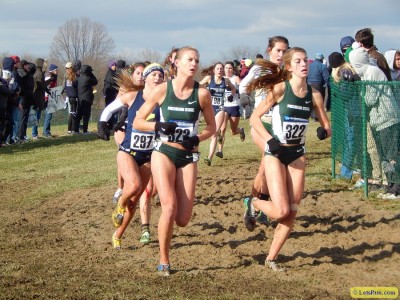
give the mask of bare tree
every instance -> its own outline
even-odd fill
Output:
[[[231,48],[231,50],[227,52],[221,54],[221,57],[223,61],[231,61],[235,59],[239,60],[240,62],[241,58],[249,58],[254,60],[256,56],[257,52],[262,54],[263,52],[256,48],[252,48],[248,46],[240,45]]]
[[[124,52],[119,53],[117,56],[123,58],[131,63],[142,62],[148,61],[153,63],[154,62],[160,63],[161,64],[163,63],[162,58],[162,54],[159,52],[155,50],[150,49],[146,49],[131,51],[133,50],[127,50]]]
[[[104,25],[99,23],[94,22],[87,18],[84,17],[79,19],[72,19],[67,21],[58,29],[57,33],[54,37],[50,49],[50,57],[57,62],[62,63],[78,59],[88,64],[92,64],[104,61],[108,58],[115,47],[114,41],[108,34]]]

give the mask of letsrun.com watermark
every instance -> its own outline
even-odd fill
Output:
[[[353,287],[351,288],[350,289],[350,294],[352,298],[361,299],[361,298],[366,299],[377,299],[375,298],[384,299],[394,299],[398,298],[399,294],[398,288],[396,287]]]

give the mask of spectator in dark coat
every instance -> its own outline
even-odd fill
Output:
[[[78,127],[82,118],[82,129],[84,134],[88,134],[88,124],[90,119],[91,111],[91,107],[93,103],[94,97],[93,91],[93,87],[97,85],[99,80],[94,76],[93,71],[91,66],[87,65],[82,65],[80,72],[80,76],[78,78],[78,102],[79,104],[76,124]]]
[[[46,87],[48,83],[45,81],[44,64],[45,62],[43,58],[36,58],[36,70],[33,75],[34,81],[34,85],[33,96],[34,106],[36,110],[38,123],[41,118],[42,111],[46,109],[45,95]],[[32,138],[37,140],[38,136],[38,126],[32,126]]]
[[[7,105],[6,116],[6,121],[3,134],[3,140],[0,142],[6,142],[6,144],[10,144],[14,143],[13,135],[14,119],[14,110],[18,108],[19,100],[18,102],[19,86],[15,81],[15,64],[14,60],[10,57],[5,57],[3,60],[3,71],[1,75],[2,79],[2,89],[1,93],[3,98],[1,101],[7,100],[6,105]],[[8,87],[8,90],[5,90],[5,87]],[[2,103],[3,106],[6,103]]]
[[[111,61],[108,66],[108,70],[105,76],[104,80],[103,95],[105,99],[105,104],[106,106],[110,103],[115,100],[116,95],[118,94],[118,90],[116,86],[115,78],[116,72],[116,61]]]
[[[0,147],[4,145],[7,137],[10,133],[12,128],[12,124],[10,118],[10,107],[12,104],[12,99],[15,98],[15,93],[10,88],[9,84],[12,77],[12,71],[14,67],[14,61],[9,57],[5,57],[3,60],[3,70],[0,74],[0,135]]]
[[[18,79],[20,83],[20,87],[21,91],[20,92],[22,109],[20,117],[20,121],[18,135],[18,139],[22,141],[27,140],[26,133],[28,120],[31,107],[34,103],[33,98],[34,80],[33,75],[35,71],[35,65],[26,61],[27,60],[21,60],[21,68],[17,69]]]
[[[118,91],[116,82],[117,66],[117,62],[113,61],[109,63],[109,67],[104,79],[103,95],[105,99],[105,106],[107,106],[112,102],[114,101],[118,93]],[[113,126],[118,120],[118,113],[114,113],[110,119],[109,122],[110,126]]]

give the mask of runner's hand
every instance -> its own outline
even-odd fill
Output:
[[[104,121],[99,121],[97,124],[98,133],[97,134],[98,137],[106,141],[109,141],[110,139],[110,129],[108,123]]]
[[[265,152],[269,152],[274,155],[279,155],[281,151],[281,146],[279,142],[279,141],[274,138],[272,138],[266,142],[265,148]]]
[[[318,127],[317,130],[317,137],[321,140],[323,140],[327,138],[327,132],[324,128],[320,127]]]
[[[185,135],[183,137],[183,141],[181,143],[184,148],[189,151],[193,150],[196,146],[198,146],[200,141],[199,140],[198,136],[196,135],[189,137]]]
[[[175,130],[177,126],[177,124],[173,122],[156,122],[155,126],[155,130],[158,132],[160,132],[165,135],[171,135],[175,133]]]

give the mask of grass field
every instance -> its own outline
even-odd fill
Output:
[[[294,230],[278,258],[289,270],[283,274],[272,273],[262,265],[273,235],[274,222],[268,227],[260,226],[250,234],[244,227],[242,220],[243,212],[241,198],[248,195],[260,161],[260,153],[251,141],[249,134],[242,144],[237,136],[228,136],[223,159],[214,158],[211,168],[200,161],[195,207],[192,219],[187,228],[175,228],[171,250],[173,273],[169,278],[159,278],[155,271],[158,259],[157,222],[160,211],[160,205],[154,200],[151,226],[153,242],[145,246],[138,242],[140,223],[136,215],[123,241],[123,250],[117,252],[112,249],[110,239],[113,232],[110,215],[112,210],[111,198],[116,188],[116,144],[112,141],[106,142],[93,135],[66,135],[66,125],[54,125],[51,132],[59,137],[52,139],[41,139],[0,149],[0,178],[2,222],[0,228],[0,299],[350,299],[349,289],[353,286],[399,286],[400,245],[398,239],[400,226],[399,201],[378,200],[372,193],[369,199],[364,199],[362,191],[348,191],[351,183],[331,178],[330,140],[319,141],[315,134],[318,123],[311,122],[307,139],[307,151],[306,188]],[[201,142],[200,149],[203,159],[208,151],[209,141]],[[248,120],[241,120],[247,134],[249,130]],[[89,130],[94,131],[97,125],[91,122]]]

